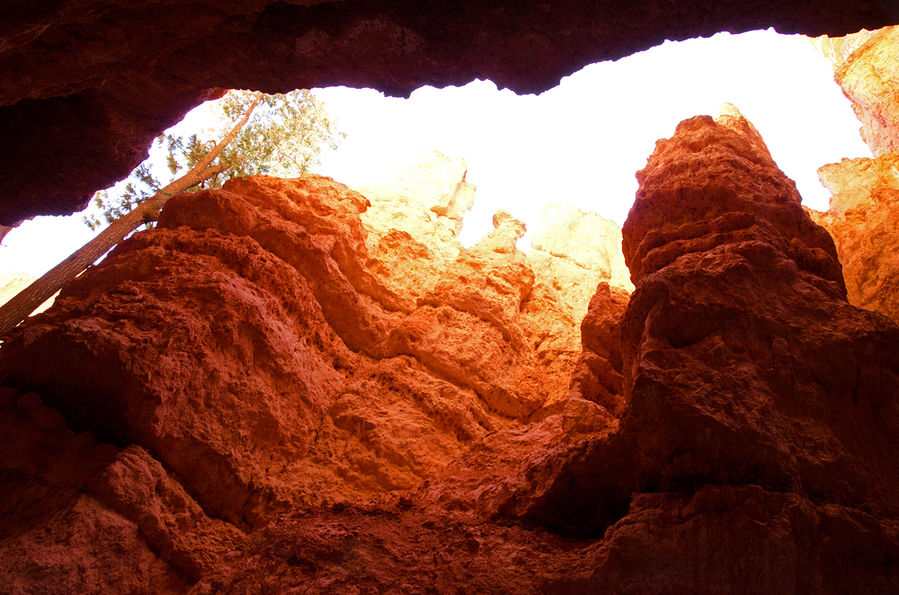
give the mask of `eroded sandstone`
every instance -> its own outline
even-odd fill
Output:
[[[840,37],[824,37],[813,40],[820,52],[831,60],[835,73],[835,79],[851,102],[854,111],[861,123],[861,135],[876,157],[886,154],[899,152],[899,99],[895,90],[899,84],[899,68],[896,58],[899,41],[899,25],[871,31],[865,31]]]
[[[0,431],[9,448],[0,456],[4,500],[12,503],[0,520],[0,586],[6,590],[141,592],[258,592],[263,590],[549,592],[893,592],[899,589],[899,475],[896,470],[899,423],[899,328],[886,317],[849,305],[834,242],[803,210],[794,184],[777,169],[757,131],[734,109],[716,119],[701,115],[681,123],[672,138],[661,140],[639,176],[640,190],[623,231],[624,254],[635,289],[632,295],[609,284],[615,273],[598,265],[599,283],[580,321],[576,298],[552,284],[575,262],[611,262],[606,252],[555,251],[556,269],[536,266],[515,245],[526,229],[510,214],[498,212],[489,236],[468,249],[455,243],[451,204],[463,177],[448,176],[450,190],[398,198],[433,213],[400,219],[395,229],[367,196],[321,176],[233,180],[220,190],[173,197],[155,229],[137,234],[65,288],[53,307],[10,332],[0,351],[0,408]]]
[[[623,374],[622,391],[593,422],[566,428],[564,443],[544,435],[551,416],[521,431],[500,431],[429,489],[426,498],[455,508],[475,505],[482,516],[534,523],[598,540],[582,554],[591,559],[590,571],[566,575],[583,589],[659,592],[697,590],[693,577],[702,576],[702,590],[841,592],[862,585],[874,592],[891,592],[899,579],[893,559],[881,553],[897,551],[896,440],[899,429],[899,364],[895,349],[899,328],[885,318],[848,305],[832,240],[803,211],[794,184],[778,171],[756,130],[736,112],[718,118],[698,117],[681,123],[672,139],[661,140],[640,177],[641,189],[624,229],[624,249],[636,288],[622,317],[616,319],[613,293],[601,287],[593,303],[608,303],[608,314],[583,323],[585,349],[615,362],[616,353],[598,344],[619,332]]]
[[[550,203],[544,207],[540,217],[541,223],[531,237],[531,248],[529,258],[538,281],[547,284],[559,294],[558,301],[567,307],[575,320],[581,321],[587,313],[588,305],[600,282],[605,282],[628,293],[634,291],[621,249],[621,228],[614,222],[603,218],[595,213],[586,213],[570,205]]]
[[[594,448],[574,477],[591,479],[581,488],[625,500],[628,492],[674,492],[698,484],[757,485],[772,491],[794,491],[821,501],[894,515],[897,503],[891,495],[893,475],[878,470],[891,468],[896,435],[896,327],[887,320],[848,305],[832,240],[804,214],[794,184],[778,171],[757,132],[740,115],[724,115],[716,121],[704,116],[682,122],[673,138],[660,141],[646,168],[638,174],[642,186],[624,229],[624,251],[636,288],[621,324],[625,407],[618,432]],[[580,513],[565,496],[546,510],[558,521],[609,522],[610,506],[587,507]],[[575,492],[567,481],[564,494]]]
[[[831,208],[826,213],[812,212],[812,217],[829,231],[833,237],[843,266],[849,300],[855,305],[882,313],[899,324],[899,256],[895,250],[899,240],[899,153],[889,153],[875,159],[846,159],[839,163],[830,164],[819,169],[819,177],[832,193]]]
[[[73,433],[60,413],[46,406],[38,395],[5,388],[0,389],[0,435],[6,445],[0,462],[4,505],[0,538],[0,584],[6,592],[172,592],[186,590],[189,584],[218,568],[227,554],[237,548],[245,537],[231,525],[208,517],[178,481],[141,447],[132,445],[122,449],[98,441],[91,433]]]
[[[832,193],[829,210],[825,213],[811,212],[812,217],[829,231],[834,239],[843,269],[850,303],[876,311],[899,322],[899,299],[897,293],[899,266],[895,249],[899,242],[899,127],[899,101],[895,90],[899,82],[899,28],[892,27],[872,32],[866,32],[835,39],[824,38],[815,40],[820,49],[832,58],[836,79],[852,102],[853,107],[862,122],[862,134],[876,157],[848,159],[821,167],[818,171],[820,180]]]
[[[168,203],[155,230],[137,234],[66,288],[52,310],[14,331],[3,344],[3,375],[6,382],[36,390],[79,431],[93,433],[113,451],[121,448],[121,463],[86,474],[107,506],[140,531],[135,547],[149,547],[161,573],[192,583],[207,575],[223,556],[215,544],[258,529],[291,510],[362,504],[381,495],[411,490],[452,463],[489,433],[521,426],[546,403],[565,401],[577,345],[563,362],[550,361],[531,339],[552,332],[540,325],[572,320],[526,311],[535,278],[527,256],[515,247],[525,225],[503,212],[494,216],[495,229],[477,245],[464,250],[454,238],[474,190],[450,161],[450,173],[386,197],[370,192],[379,203],[369,215],[370,199],[331,180],[311,175],[295,180],[256,178],[231,181],[221,190],[178,196]],[[163,513],[142,493],[163,469],[181,478],[164,491]],[[225,521],[226,531],[189,528],[197,513]],[[406,249],[385,249],[385,237],[423,249],[421,260],[409,260]],[[391,217],[398,204],[408,211],[407,219]],[[55,546],[72,551],[64,536],[56,536]],[[50,370],[38,353],[54,353]],[[167,520],[169,513],[181,519],[176,529]]]
[[[370,199],[371,205],[360,217],[367,230],[368,266],[381,278],[385,280],[399,293],[415,301],[431,291],[441,272],[459,256],[462,246],[457,239],[466,212],[472,208],[476,187],[466,181],[467,167],[464,160],[450,158],[435,151],[422,155],[413,163],[383,174],[383,179],[358,185],[356,189]]]

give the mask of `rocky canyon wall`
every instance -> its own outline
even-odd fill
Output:
[[[90,194],[119,180],[144,159],[151,140],[197,104],[220,94],[224,88],[249,88],[273,92],[334,85],[374,88],[401,96],[423,85],[448,86],[486,78],[520,93],[547,90],[564,77],[589,63],[622,57],[666,41],[772,27],[783,33],[839,35],[899,23],[899,11],[892,2],[880,0],[817,0],[799,3],[762,0],[747,3],[703,0],[642,0],[625,3],[560,0],[539,3],[504,0],[490,3],[442,0],[424,3],[407,0],[186,2],[175,0],[124,3],[99,0],[37,0],[0,7],[0,173],[5,185],[0,207],[0,226],[37,214],[67,214],[85,207]]]
[[[822,167],[819,171],[820,179],[834,194],[830,202],[830,210],[825,213],[812,212],[813,218],[827,229],[835,240],[842,264],[850,301],[859,306],[882,313],[899,324],[899,257],[895,251],[899,241],[899,153],[891,153],[872,159],[863,158],[849,159]]]
[[[5,437],[17,446],[3,462],[4,486],[13,508],[6,511],[0,580],[6,590],[180,591],[216,569],[253,534],[287,512],[367,505],[381,497],[403,498],[493,432],[526,426],[536,410],[567,401],[571,374],[581,352],[575,311],[587,305],[559,299],[571,264],[561,253],[540,268],[557,286],[537,280],[527,257],[515,247],[525,225],[503,212],[494,216],[495,229],[480,243],[466,250],[455,238],[474,195],[462,163],[435,154],[416,173],[365,190],[376,202],[326,178],[307,176],[296,181],[259,178],[230,182],[224,189],[172,198],[154,231],[137,234],[64,290],[51,311],[30,321],[4,342],[2,376],[20,389],[5,392]],[[74,452],[59,462],[38,453],[60,449]],[[613,272],[596,266],[593,285]],[[618,251],[615,244],[599,246],[605,254]]]
[[[820,51],[831,58],[835,69],[835,80],[840,84],[862,123],[861,133],[876,157],[849,159],[824,166],[818,172],[822,183],[833,193],[828,213],[811,213],[817,222],[825,226],[834,238],[845,276],[849,299],[853,304],[879,312],[899,323],[899,257],[895,254],[899,241],[899,92],[899,26],[871,32],[863,32],[843,38],[814,40]]]
[[[899,152],[899,99],[895,90],[899,82],[899,66],[896,62],[896,49],[899,44],[899,27],[893,26],[871,31],[865,31],[837,38],[822,37],[813,41],[820,52],[831,61],[835,74],[835,79],[851,102],[854,111],[861,123],[861,135],[876,157],[890,153]]]
[[[839,40],[820,40],[859,116],[876,158],[846,160],[819,170],[834,195],[828,214],[804,211],[794,184],[776,166],[758,132],[736,111],[684,120],[671,138],[660,140],[639,176],[639,191],[624,228],[565,206],[549,206],[527,254],[516,248],[526,227],[506,212],[495,213],[492,232],[471,248],[456,239],[475,194],[462,161],[431,154],[418,169],[354,189],[318,175],[289,180],[260,177],[230,181],[223,189],[173,197],[155,229],[136,234],[66,287],[51,308],[8,334],[0,354],[0,591],[18,593],[482,592],[487,593],[899,593],[899,326],[895,249],[897,243],[896,28]],[[16,15],[36,26],[19,32],[23,45],[53,33],[52,11]]]
[[[568,213],[536,238],[533,259],[515,247],[525,225],[500,211],[488,236],[468,249],[457,243],[458,224],[474,193],[462,163],[435,156],[430,161],[442,182],[423,186],[413,176],[358,192],[324,177],[235,179],[219,190],[175,197],[165,207],[157,229],[136,234],[63,290],[53,307],[9,333],[0,353],[0,432],[6,447],[0,456],[4,508],[0,520],[0,590],[16,592],[566,592],[890,593],[899,590],[899,400],[899,328],[889,318],[849,305],[834,242],[802,209],[794,184],[779,171],[751,123],[736,113],[689,119],[658,146],[639,176],[640,190],[622,233],[589,216]],[[613,248],[595,239],[621,235],[633,294]]]

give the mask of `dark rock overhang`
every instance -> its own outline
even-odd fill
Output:
[[[166,0],[138,5],[107,0],[46,0],[0,11],[0,172],[5,186],[0,208],[0,225],[38,214],[66,214],[82,209],[93,192],[123,177],[142,160],[153,137],[180,119],[187,110],[227,88],[251,88],[274,92],[298,88],[335,85],[373,87],[393,95],[406,95],[422,85],[447,86],[486,77],[519,93],[538,92],[554,86],[563,77],[592,62],[623,57],[665,41],[771,27],[783,33],[840,35],[899,22],[899,10],[886,0],[782,2],[778,0],[754,0],[746,2],[647,0],[622,2],[577,0],[476,2],[468,0],[422,2],[377,0],[308,2],[191,2]]]

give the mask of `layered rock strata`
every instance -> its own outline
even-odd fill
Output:
[[[518,92],[541,92],[588,63],[622,57],[667,40],[774,27],[784,33],[840,35],[897,23],[899,17],[890,2],[825,0],[799,4],[760,0],[750,4],[699,0],[643,0],[626,4],[562,0],[537,4],[503,0],[486,7],[477,2],[357,0],[353,2],[256,0],[222,3],[163,0],[150,3],[117,3],[92,0],[36,1],[3,7],[0,24],[0,176],[4,181],[0,226],[37,214],[67,214],[83,208],[94,190],[112,185],[142,161],[153,138],[200,102],[217,96],[223,88],[249,88],[273,92],[334,85],[372,87],[401,96],[423,85],[446,86],[486,78]]]
[[[258,527],[279,510],[368,497],[376,493],[415,486],[432,469],[441,467],[484,433],[525,420],[547,397],[539,365],[525,340],[519,310],[534,281],[526,257],[513,246],[524,225],[501,215],[495,231],[477,247],[461,251],[420,298],[398,294],[368,268],[367,233],[359,217],[369,205],[367,198],[327,179],[310,176],[297,181],[254,179],[231,182],[224,190],[173,198],[154,232],[136,236],[118,248],[109,259],[69,286],[52,312],[13,335],[5,346],[5,376],[16,384],[36,387],[79,428],[90,429],[111,442],[143,444],[173,471],[197,481],[191,488],[207,509],[241,527]],[[55,352],[62,364],[49,371],[39,364],[38,352]],[[395,252],[395,264],[403,261],[404,251]],[[406,233],[407,245],[417,241]]]
[[[525,226],[506,213],[496,213],[493,233],[449,262],[423,291],[407,296],[398,280],[378,275],[391,251],[369,254],[368,198],[328,179],[311,176],[292,181],[253,178],[169,201],[156,231],[137,234],[64,290],[54,307],[13,331],[0,350],[0,379],[17,388],[0,390],[0,430],[10,448],[0,458],[5,501],[13,503],[0,521],[0,584],[4,590],[148,592],[380,591],[575,592],[895,592],[899,587],[899,478],[896,467],[899,432],[899,328],[885,317],[849,305],[832,239],[804,213],[794,185],[776,167],[756,130],[738,114],[688,119],[658,147],[639,176],[640,190],[623,232],[624,252],[635,288],[632,297],[601,283],[581,324],[583,351],[562,371],[534,341],[561,325],[568,308],[540,286],[527,257],[514,247]],[[393,235],[402,245],[428,244],[407,232]]]

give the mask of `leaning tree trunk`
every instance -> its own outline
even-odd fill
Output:
[[[23,290],[0,308],[0,337],[5,335],[66,284],[116,245],[141,224],[155,219],[161,209],[171,197],[200,183],[225,170],[225,165],[210,165],[213,161],[241,130],[260,101],[258,96],[241,118],[221,141],[199,162],[182,177],[174,181],[112,223],[98,235]]]

